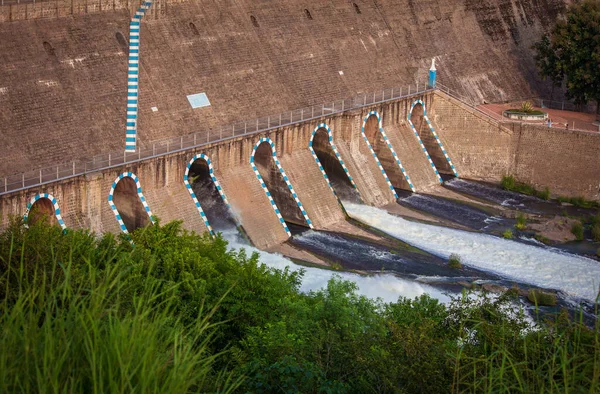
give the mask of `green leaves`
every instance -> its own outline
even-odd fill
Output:
[[[586,103],[593,100],[598,102],[600,98],[600,2],[596,0],[584,0],[583,2],[572,4],[567,12],[566,19],[558,22],[552,31],[550,37],[545,36],[533,47],[536,52],[535,59],[540,75],[544,78],[550,78],[555,86],[560,86],[566,78],[567,97],[575,99],[575,103]]]

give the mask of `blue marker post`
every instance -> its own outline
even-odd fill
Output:
[[[433,58],[431,67],[429,70],[429,79],[428,83],[429,87],[434,88],[436,87],[436,80],[437,76],[435,64],[435,58]]]

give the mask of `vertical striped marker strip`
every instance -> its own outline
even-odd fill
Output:
[[[330,182],[329,178],[324,169],[313,148],[313,141],[316,134],[318,130],[322,128],[327,131],[328,135],[329,142],[333,150],[335,155],[352,185],[356,190],[359,195],[358,189],[339,153],[333,141],[332,131],[328,125],[324,123],[320,123],[313,131],[309,143],[309,149],[318,166],[320,170],[327,182],[334,195],[337,196]]]
[[[187,189],[194,202],[196,207],[206,226],[210,233],[214,236],[214,232],[209,222],[207,217],[201,207],[201,205],[197,199],[195,194],[189,181],[189,172],[192,166],[195,161],[200,159],[205,161],[208,165],[209,171],[210,176],[226,206],[231,212],[231,207],[221,186],[214,174],[214,170],[211,162],[208,156],[204,154],[197,154],[191,159],[187,165],[184,176],[184,182]],[[237,224],[240,224],[235,216],[236,215],[232,215]]]
[[[48,199],[52,204],[54,209],[54,213],[57,220],[63,231],[66,231],[66,225],[62,218],[60,209],[57,200],[51,195],[47,193],[43,193],[35,195],[28,204],[24,215],[23,220],[27,227],[27,222],[29,214],[34,203],[41,199]]]
[[[270,138],[261,138],[254,147],[250,159],[250,163],[254,172],[261,184],[263,190],[269,199],[275,212],[289,237],[291,234],[279,210],[257,168],[255,164],[255,155],[258,148],[263,142],[269,143],[272,152],[272,156],[275,163],[293,197],[296,203],[300,209],[308,225],[312,230],[313,225],[306,212],[285,172],[280,164],[279,160],[277,158],[275,146],[273,142]]]
[[[128,82],[127,105],[126,128],[126,135],[125,152],[135,152],[137,143],[137,122],[138,112],[139,64],[140,42],[140,23],[145,13],[152,5],[152,0],[143,2],[135,14],[130,23],[130,38],[128,68]]]
[[[361,130],[361,134],[377,164],[389,187],[395,198],[397,199],[399,198],[384,169],[379,160],[366,135],[365,131],[365,127],[369,116],[364,118]]]
[[[119,181],[126,177],[130,178],[135,182],[138,196],[143,205],[146,212],[150,219],[153,224],[155,223],[152,213],[144,196],[142,190],[141,185],[137,176],[129,171],[118,176],[112,185],[108,196],[108,200],[110,207],[118,222],[123,233],[128,234],[128,231],[114,203],[114,192],[117,185]]]
[[[417,104],[421,104],[423,107],[423,114],[424,118],[438,145],[442,151],[454,174],[458,179],[459,175],[449,156],[432,124],[427,115],[426,107],[422,100],[419,99],[412,103],[411,109],[408,115],[408,119],[409,123],[415,134],[418,138],[421,144],[422,148],[435,171],[438,176],[440,183],[443,181],[437,170],[433,164],[430,157],[423,144],[411,120],[412,112],[414,108]]]
[[[382,122],[380,114],[376,111],[370,111],[365,120],[365,125],[368,118],[373,115],[377,117],[378,121],[379,130],[387,146],[390,150],[396,162],[407,182],[412,192],[416,192],[414,187],[407,172],[404,168],[397,154],[387,136],[387,135],[382,126]]]
[[[425,114],[425,108],[421,100],[416,100],[412,105],[407,117],[407,119],[411,128],[419,143],[421,148],[425,155],[428,160],[431,167],[435,173],[438,179],[439,183],[442,183],[443,181],[429,154],[422,141],[412,121],[411,120],[412,112],[415,106],[420,103],[423,105],[423,109]]]

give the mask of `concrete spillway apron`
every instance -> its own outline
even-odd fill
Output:
[[[320,170],[333,194],[337,196],[335,191],[320,161],[317,156],[315,151],[313,147],[313,141],[316,134],[319,129],[324,129],[328,134],[328,140],[333,151],[337,159],[342,167],[350,182],[353,187],[360,196],[356,185],[338,151],[333,141],[333,136],[332,131],[328,125],[324,123],[320,123],[313,131],[309,143],[309,149]]]
[[[437,177],[439,182],[442,183],[443,181],[429,154],[422,141],[411,119],[412,114],[413,110],[416,105],[421,104],[423,108],[423,116],[438,145],[442,151],[452,170],[455,176],[459,177],[458,173],[455,168],[436,132],[427,115],[426,107],[422,100],[418,100],[414,101],[408,114],[407,119],[412,130],[414,134],[417,138],[420,145],[429,162]]]
[[[146,12],[152,5],[152,0],[148,1],[144,1],[138,9],[130,23],[130,37],[128,67],[128,87],[127,100],[126,135],[125,152],[135,152],[137,144],[137,128],[138,106],[139,70],[140,40],[140,22]]]
[[[376,111],[370,111],[364,119],[362,129],[362,135],[366,142],[372,154],[375,158],[390,187],[394,190],[392,185],[379,160],[373,148],[370,144],[367,138],[365,131],[365,127],[368,120],[371,116],[376,116],[378,123],[379,132],[380,132],[383,138],[385,143],[392,154],[396,163],[400,169],[410,188],[412,192],[416,192],[415,188],[413,185],[407,172],[404,168],[396,152],[387,136],[385,131],[382,126],[382,122],[380,114]],[[397,194],[394,195],[397,197]]]
[[[269,199],[270,203],[286,233],[291,237],[291,234],[281,214],[281,213],[257,168],[255,162],[255,155],[258,148],[263,142],[267,142],[270,145],[272,153],[272,157],[287,186],[300,210],[308,226],[312,229],[313,225],[306,212],[285,172],[277,158],[275,146],[273,142],[270,138],[261,138],[254,146],[250,159],[250,163],[254,172],[261,184],[263,190]]]
[[[196,154],[188,163],[184,175],[184,183],[189,193],[193,200],[198,211],[210,233],[214,236],[214,232],[205,213],[202,208],[201,205],[196,196],[189,181],[189,173],[192,166],[195,161],[200,159],[205,161],[209,169],[209,174],[214,184],[226,206],[231,212],[231,207],[221,185],[215,176],[213,167],[209,157],[204,154]],[[234,214],[234,219],[237,225],[239,225],[239,221]]]

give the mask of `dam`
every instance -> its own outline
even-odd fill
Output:
[[[566,6],[558,1],[541,8],[530,2],[492,2],[486,7],[463,2],[415,4],[390,0],[371,2],[309,1],[301,7],[290,1],[207,2],[202,0],[125,2],[115,1],[21,3],[0,6],[0,50],[4,60],[0,75],[0,153],[0,228],[7,229],[14,217],[34,220],[40,211],[64,229],[89,229],[96,233],[128,233],[155,223],[182,220],[185,230],[215,234],[237,226],[259,250],[270,250],[288,242],[298,227],[309,233],[296,242],[318,248],[319,235],[348,226],[349,217],[446,259],[450,249],[429,247],[408,236],[372,222],[380,210],[395,212],[401,194],[450,194],[442,185],[449,178],[497,183],[506,175],[562,196],[600,200],[600,134],[499,120],[476,107],[483,102],[503,102],[546,93],[549,86],[536,77],[530,46]],[[571,280],[551,285],[589,299],[591,292],[577,293],[579,282]],[[465,252],[480,269],[491,269],[480,254]],[[454,233],[440,240],[457,243]],[[543,285],[527,273],[527,283]],[[490,219],[481,212],[476,220]],[[364,211],[351,204],[365,205]]]

